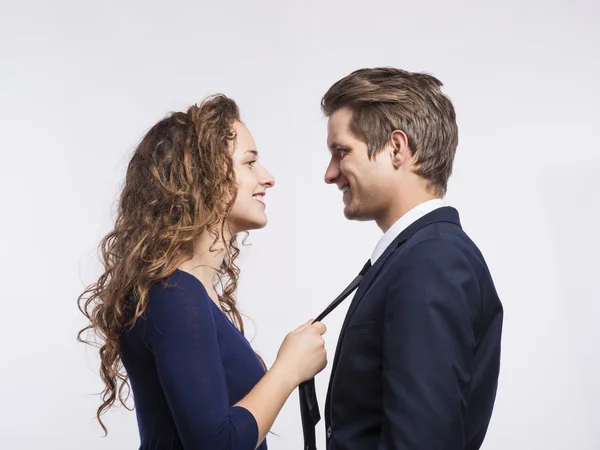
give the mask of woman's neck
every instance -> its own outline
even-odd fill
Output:
[[[220,307],[218,296],[213,283],[215,277],[224,260],[226,254],[225,245],[225,240],[221,239],[215,243],[214,238],[205,232],[196,239],[194,246],[194,250],[192,258],[182,263],[178,268],[183,271],[190,273],[201,281],[212,300]]]

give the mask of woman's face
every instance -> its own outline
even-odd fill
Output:
[[[228,217],[228,222],[233,233],[263,228],[267,223],[266,208],[264,198],[267,190],[274,185],[275,181],[272,175],[258,162],[258,154],[254,140],[250,132],[244,124],[236,121],[233,126],[236,133],[236,146],[233,155],[236,179],[238,186],[237,196],[232,209]]]

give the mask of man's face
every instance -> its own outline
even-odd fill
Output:
[[[385,149],[369,161],[367,144],[356,137],[349,128],[353,112],[348,108],[341,108],[330,116],[328,122],[328,136],[327,143],[331,154],[331,158],[325,174],[325,183],[334,184],[343,192],[344,213],[345,217],[351,220],[382,220],[390,206],[390,201],[394,193],[393,180],[393,167],[388,149]]]

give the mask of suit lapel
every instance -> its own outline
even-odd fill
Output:
[[[388,258],[392,255],[397,246],[397,241],[395,240],[389,245],[381,256],[371,268],[367,272],[364,278],[360,284],[352,300],[344,320],[340,333],[338,343],[342,340],[349,322],[362,298],[363,298],[365,293],[373,282]],[[336,362],[334,361],[334,367]]]
[[[394,240],[386,249],[380,258],[376,262],[367,272],[352,300],[344,320],[339,336],[336,348],[331,374],[330,385],[334,374],[339,356],[341,344],[345,334],[346,329],[358,305],[373,282],[388,258],[392,255],[397,246],[397,240]]]

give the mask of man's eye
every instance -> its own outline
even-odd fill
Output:
[[[340,155],[348,154],[349,150],[345,148],[338,148],[338,151]]]

